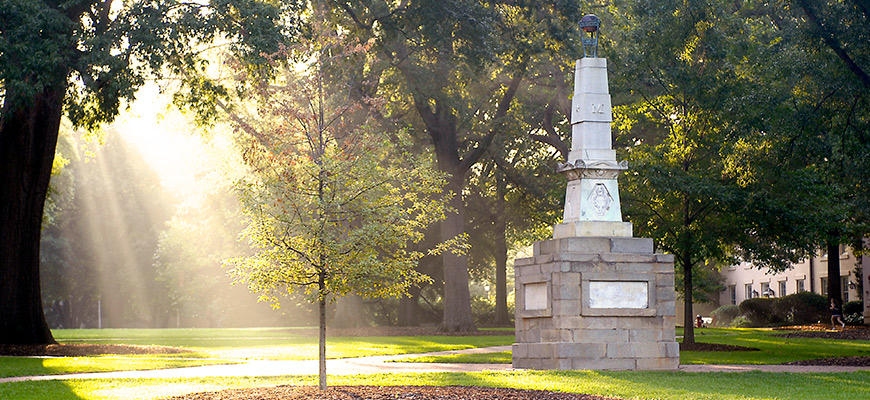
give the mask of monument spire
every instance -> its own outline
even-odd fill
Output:
[[[576,61],[574,89],[571,114],[572,146],[566,163],[558,166],[558,172],[564,174],[568,180],[562,224],[554,225],[554,238],[585,236],[610,237],[632,237],[632,223],[622,221],[617,175],[627,169],[627,161],[617,162],[615,152],[612,148],[611,137],[612,110],[608,84],[606,59],[597,57],[598,34],[600,30],[600,20],[595,15],[586,15],[580,22],[581,29],[590,34],[590,38],[583,38],[584,58]]]

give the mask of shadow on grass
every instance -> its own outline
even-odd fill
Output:
[[[46,399],[59,400],[80,400],[85,398],[78,395],[67,382],[59,381],[43,381],[41,382],[17,382],[0,384],[0,399],[19,400],[42,400]]]

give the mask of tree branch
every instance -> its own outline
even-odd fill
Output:
[[[865,87],[870,88],[870,77],[847,53],[836,39],[833,32],[826,29],[810,5],[807,0],[797,0],[798,5],[802,8],[809,21],[813,24],[814,28],[828,47],[832,49],[839,58],[846,64],[847,68],[859,78]]]

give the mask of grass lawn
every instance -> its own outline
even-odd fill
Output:
[[[0,378],[20,376],[64,374],[92,372],[126,371],[175,368],[232,363],[221,360],[201,360],[172,357],[164,358],[99,356],[97,357],[62,357],[40,358],[18,357],[4,357],[0,363]]]
[[[295,328],[254,328],[250,329],[115,329],[93,330],[53,330],[56,339],[61,342],[110,344],[117,343],[139,345],[179,347],[193,350],[196,357],[232,360],[301,360],[318,359],[318,337],[302,335],[313,331]],[[327,358],[337,358],[420,353],[505,345],[513,344],[514,338],[513,331],[506,331],[505,335],[489,336],[390,336],[368,337],[327,337]]]
[[[791,361],[848,356],[870,356],[870,341],[860,341],[813,338],[784,338],[776,336],[787,332],[758,329],[709,328],[695,329],[696,342],[724,344],[755,348],[761,351],[725,352],[680,351],[680,364],[780,364]],[[484,353],[478,354],[419,357],[395,360],[399,362],[470,363],[510,363],[510,353]]]
[[[0,377],[114,371],[172,368],[234,363],[246,360],[296,360],[317,359],[318,344],[316,337],[302,336],[303,330],[262,328],[258,329],[115,329],[93,330],[56,330],[52,332],[60,343],[132,344],[137,345],[180,347],[190,349],[194,353],[176,354],[159,354],[125,357],[79,357],[33,358],[15,357],[3,358],[0,364]],[[492,336],[441,336],[343,337],[328,338],[327,349],[327,358],[337,358],[418,353],[507,345],[513,343],[514,335]]]
[[[806,399],[849,400],[870,398],[870,372],[805,374],[747,372],[743,373],[698,373],[670,372],[517,371],[513,372],[481,373],[383,374],[375,375],[330,377],[329,385],[470,385],[564,391],[618,397],[626,399],[654,399],[671,400],[694,399],[728,400],[735,399]],[[316,385],[316,376],[302,377],[176,379],[144,380],[98,380],[27,382],[0,384],[0,398],[25,400],[30,399],[156,399],[189,393],[237,388],[285,385]]]

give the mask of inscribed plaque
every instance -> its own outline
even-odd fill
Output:
[[[589,281],[589,304],[590,308],[619,308],[644,309],[649,307],[649,283],[645,281]]]

